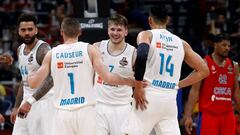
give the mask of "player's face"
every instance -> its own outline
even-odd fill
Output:
[[[112,43],[117,44],[118,44],[124,41],[125,39],[125,35],[126,37],[128,33],[127,28],[121,25],[112,24],[108,26],[108,34],[110,39]]]
[[[230,50],[230,41],[226,40],[223,40],[223,41],[216,43],[215,48],[218,55],[220,55],[220,56],[225,58],[226,57],[227,57]]]
[[[30,22],[22,22],[19,24],[18,33],[20,37],[20,40],[24,41],[22,42],[25,43],[27,45],[29,45],[33,43],[36,37],[38,31],[36,26],[35,26],[33,22],[29,21]]]

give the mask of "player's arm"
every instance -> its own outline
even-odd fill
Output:
[[[49,75],[50,71],[51,55],[51,51],[49,51],[44,58],[42,64],[38,70],[34,73],[30,74],[28,77],[28,82],[30,87],[33,88],[37,88],[41,86],[41,85],[44,81]]]
[[[23,99],[23,82],[21,81],[20,83],[17,91],[15,103],[13,108],[12,111],[10,118],[11,123],[13,123],[14,124],[16,119],[17,111],[20,106]]]
[[[51,49],[49,45],[50,44],[44,43],[42,43],[39,47],[36,54],[36,59],[38,64],[41,65],[42,65],[43,60],[45,56]]]
[[[36,91],[32,96],[33,96],[35,100],[38,100],[46,94],[53,86],[53,80],[51,76],[52,75],[48,75],[47,77],[42,84]],[[38,49],[36,57],[37,61],[40,64],[38,65],[42,65],[43,60],[46,55],[51,49],[49,45],[50,44],[44,43],[38,48]]]
[[[239,75],[239,66],[237,62],[234,62],[234,74],[235,78],[234,83],[234,93],[233,97],[236,104],[236,108],[237,110],[236,111],[240,112],[240,96],[239,83],[238,79]]]
[[[184,116],[183,120],[184,118],[184,123],[186,132],[190,135],[192,130],[192,117],[193,109],[195,105],[199,99],[199,92],[201,84],[201,80],[200,82],[198,82],[192,85],[192,88],[191,86],[190,92],[188,96],[188,100],[185,106]]]
[[[23,82],[21,81],[19,85],[18,90],[16,96],[16,100],[14,106],[14,108],[18,108],[20,105],[23,99]]]
[[[146,105],[148,102],[145,96],[145,92],[143,89],[143,83],[142,83],[146,68],[146,63],[148,56],[148,54],[151,42],[152,37],[152,33],[148,31],[143,31],[139,33],[137,37],[137,45],[138,43],[136,59],[135,64],[135,74],[134,74],[136,82],[135,87],[134,94],[134,98],[136,102],[136,108],[140,107],[142,111],[143,110],[147,108]]]
[[[13,123],[14,125],[15,122],[18,109],[20,106],[23,99],[23,81],[20,82],[20,83],[17,91],[15,103],[11,114],[10,119],[11,123]],[[19,55],[20,47],[18,47],[17,52],[18,59],[19,59]]]
[[[97,48],[91,45],[88,45],[88,51],[90,58],[92,61],[92,63],[93,67],[100,77],[106,82],[111,84],[124,85],[134,86],[134,80],[129,78],[125,78],[113,73],[111,73],[106,65],[104,65],[103,60],[99,51]]]
[[[44,59],[50,50],[51,49],[49,45],[46,43],[44,43],[40,45],[37,51],[36,58],[37,61],[39,65],[41,65],[40,69],[41,67],[42,69],[40,70],[43,70],[43,64]],[[43,79],[40,84],[40,82],[38,83],[34,83],[28,85],[32,88],[39,88],[39,87],[43,82],[46,83],[46,81],[43,81],[45,78],[38,76]],[[32,73],[27,77],[29,77],[34,73]],[[44,86],[44,85],[45,84],[41,85]],[[44,65],[44,67],[45,66],[47,65]],[[44,63],[46,64],[48,63]],[[45,73],[44,75],[46,75]],[[33,82],[32,80],[31,82]],[[29,81],[29,78],[28,79]]]
[[[185,54],[184,60],[190,67],[194,69],[194,72],[193,72],[185,78],[178,83],[180,84],[178,84],[180,88],[183,87],[185,87],[196,83],[200,81],[209,75],[209,70],[207,65],[204,61],[197,53],[193,51],[191,47],[187,42],[183,41],[183,43]]]
[[[132,58],[132,60],[133,68],[132,66],[134,72],[135,70],[135,66],[137,54],[137,52],[135,48],[134,50]]]
[[[149,48],[150,42],[151,44],[152,33],[148,31],[143,31],[139,33],[137,37],[137,45],[138,43],[137,52],[135,64],[135,78],[137,82],[139,82],[143,80],[144,73],[145,73],[147,57],[148,57]],[[140,83],[139,83],[140,85],[142,84]]]

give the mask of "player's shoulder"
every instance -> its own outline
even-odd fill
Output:
[[[96,42],[92,45],[99,48],[101,44],[102,41],[98,42]]]
[[[50,50],[51,48],[51,47],[48,43],[44,42],[43,42],[39,45],[38,50]]]

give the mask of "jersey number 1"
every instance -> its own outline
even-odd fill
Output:
[[[164,71],[164,67],[165,67],[165,71],[169,73],[171,77],[173,76],[174,68],[174,64],[170,63],[172,56],[172,55],[167,56],[166,60],[165,57],[165,55],[161,53],[160,54],[161,61],[160,66],[160,73],[159,71],[160,75],[162,75]]]
[[[75,90],[74,85],[74,78],[73,73],[68,73],[68,76],[70,80],[71,94],[74,94],[74,88]]]

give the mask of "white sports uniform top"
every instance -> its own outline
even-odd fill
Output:
[[[93,89],[94,73],[91,60],[90,60],[88,52],[88,43],[80,42],[75,43],[66,45],[66,44],[59,45],[52,49],[51,72],[54,82],[54,88],[55,92],[54,97],[54,104],[56,108],[60,109],[71,110],[75,110],[88,105],[94,105],[96,102]]]
[[[34,47],[29,54],[25,55],[24,54],[24,49],[26,45],[24,43],[20,46],[19,51],[19,55],[18,53],[19,59],[19,69],[22,77],[24,94],[23,96],[23,100],[25,100],[29,98],[29,97],[36,92],[36,89],[34,89],[30,88],[28,83],[27,78],[28,74],[34,70],[37,70],[40,66],[37,61],[36,58],[37,51],[40,45],[45,42],[41,40],[38,40],[38,41]],[[52,93],[52,91],[49,91],[42,99],[48,96],[48,94]]]
[[[183,59],[184,59],[184,50],[182,40],[178,37],[165,29],[154,29],[148,31],[152,32],[152,36],[153,34],[152,40],[149,51],[148,58],[146,65],[146,71],[144,76],[144,80],[145,79],[152,83],[151,84],[148,88],[148,89],[153,90],[167,90],[178,89],[177,85],[178,85],[180,77],[181,68]]]
[[[127,77],[133,76],[134,72],[132,66],[133,68],[132,58],[133,60],[134,47],[126,43],[126,46],[124,51],[120,54],[115,56],[108,53],[108,44],[109,40],[103,40],[100,45],[99,48],[103,58],[104,62],[104,64],[108,66],[110,71],[111,72],[116,73],[122,76]],[[97,93],[97,101],[102,103],[111,104],[129,104],[132,100],[132,88],[126,85],[112,85],[105,82],[97,75],[96,74],[95,81],[95,87],[94,87]]]

